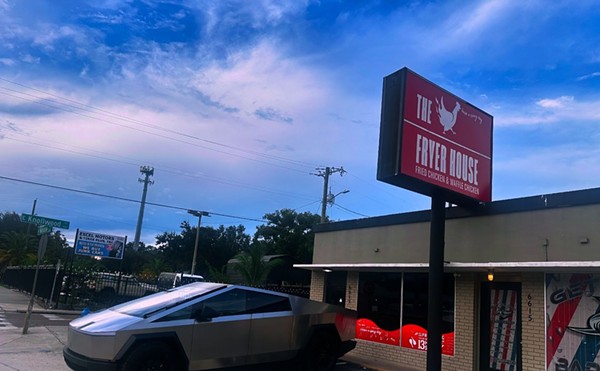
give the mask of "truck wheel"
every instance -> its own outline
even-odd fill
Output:
[[[322,332],[314,334],[305,350],[303,371],[331,371],[335,366],[337,359],[338,339],[330,333]]]
[[[151,342],[143,343],[134,348],[133,351],[122,361],[121,371],[178,371],[179,369],[176,357],[170,346],[163,342],[159,341],[155,341]]]

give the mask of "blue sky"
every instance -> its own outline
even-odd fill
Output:
[[[600,175],[600,5],[597,1],[299,1],[244,0],[186,1],[72,1],[0,0],[0,173],[2,177],[140,200],[139,166],[148,165],[156,169],[148,194],[148,202],[212,212],[202,223],[211,226],[244,224],[252,235],[264,214],[285,208],[320,213],[323,178],[313,175],[320,166],[344,167],[346,174],[331,176],[331,193],[346,190],[327,211],[333,221],[427,209],[430,199],[375,180],[383,77],[405,66],[494,116],[493,200],[597,187]],[[82,194],[0,178],[0,210],[28,213],[35,198],[39,215],[71,221],[71,229],[64,233],[71,240],[76,228],[125,236],[133,240],[139,204]],[[183,210],[148,205],[141,240],[151,244],[158,233],[178,230],[182,220],[197,221]]]

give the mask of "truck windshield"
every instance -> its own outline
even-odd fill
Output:
[[[144,297],[115,306],[109,309],[117,312],[133,316],[142,317],[161,310],[172,307],[192,299],[223,288],[227,287],[227,285],[215,283],[209,283],[204,282],[200,283],[194,283]]]

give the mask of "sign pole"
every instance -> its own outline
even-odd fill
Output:
[[[43,256],[43,253],[46,249],[47,244],[48,240],[48,234],[43,234],[41,238],[39,243],[37,261],[36,268],[34,276],[33,285],[24,325],[22,333],[24,335],[28,333],[29,322],[33,308],[34,299],[35,295],[35,291],[38,277],[40,262]]]
[[[77,228],[73,247],[73,251],[70,255],[70,262],[68,271],[67,275],[65,295],[65,305],[72,309],[73,304],[73,300],[69,300],[69,295],[72,291],[71,287],[73,283],[73,266],[75,255],[75,251],[79,235],[79,228]]]
[[[428,311],[427,326],[428,330],[427,345],[427,371],[441,371],[442,356],[442,305],[444,264],[445,230],[445,200],[443,191],[437,190],[432,193],[431,204],[430,247],[428,286]]]

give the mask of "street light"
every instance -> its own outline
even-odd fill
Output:
[[[327,202],[329,205],[333,205],[335,201],[335,198],[341,194],[345,194],[349,192],[350,191],[346,189],[346,190],[341,191],[334,195],[331,193],[328,194]]]
[[[336,194],[335,195],[330,192],[324,197],[321,218],[321,223],[325,223],[326,217],[326,204],[333,205],[335,201],[335,199],[338,195],[347,193],[350,191],[346,189]]]
[[[209,216],[209,213],[204,211],[188,210],[189,215],[190,214],[198,217],[198,223],[197,227],[195,243],[192,262],[191,269],[191,275],[194,275],[195,271],[197,253],[199,240],[199,231],[200,229],[202,216]]]

